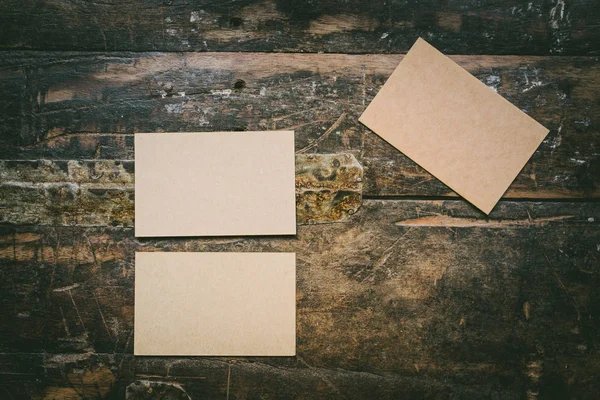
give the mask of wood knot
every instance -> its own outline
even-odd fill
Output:
[[[243,25],[243,21],[241,18],[237,17],[230,17],[229,20],[229,26],[233,28],[237,28],[242,26]]]
[[[244,80],[240,79],[238,79],[234,84],[234,89],[239,90],[240,90],[246,87],[246,82]]]

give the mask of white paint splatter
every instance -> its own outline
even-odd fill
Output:
[[[522,91],[523,93],[531,90],[537,87],[540,87],[544,85],[544,84],[539,77],[539,70],[537,69],[533,69],[534,76],[532,77],[531,82],[528,75],[526,70],[523,72],[525,80],[526,86]]]
[[[221,89],[217,90],[211,90],[211,94],[214,95],[219,95],[223,96],[228,97],[231,95],[232,91],[231,89]]]
[[[77,283],[67,286],[54,289],[53,288],[53,292],[62,292],[69,291],[76,288],[80,286],[78,283]]]
[[[550,52],[555,54],[559,54],[563,52],[564,48],[561,44],[561,42],[569,41],[570,35],[564,28],[571,25],[570,12],[565,12],[566,5],[565,0],[556,0],[556,5],[550,10],[549,17],[549,23],[552,30],[551,34],[552,38],[552,44]]]
[[[549,147],[551,148],[551,154],[553,154],[554,150],[561,145],[562,141],[562,137],[561,132],[563,128],[563,122],[561,119],[561,122],[557,130],[557,134],[550,140],[546,139],[545,141],[544,139],[544,143],[549,143]]]
[[[563,0],[557,0],[557,2],[555,6],[550,10],[550,18],[551,26],[554,30],[559,28],[559,21],[562,21],[564,18],[565,5],[565,1]],[[560,8],[560,14],[557,14],[558,8],[559,6]]]
[[[486,78],[485,82],[488,87],[498,93],[498,89],[501,84],[501,78],[500,76],[496,74],[495,76],[494,74],[487,77]]]
[[[527,92],[536,87],[538,87],[543,86],[543,82],[539,81],[532,81],[530,86],[522,90],[524,91],[521,92]]]
[[[190,15],[190,22],[194,22],[202,20],[202,17],[200,17],[200,13],[197,11],[192,11]]]
[[[183,114],[184,112],[184,103],[178,103],[176,104],[167,104],[164,106],[168,114]]]

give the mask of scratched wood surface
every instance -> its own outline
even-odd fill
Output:
[[[95,1],[0,2],[0,322],[0,398],[15,399],[188,399],[595,399],[600,391],[600,324],[600,181],[600,60],[600,17],[597,0],[470,2],[251,1],[127,0],[115,4]],[[356,121],[402,57],[403,53],[420,34],[491,87],[552,131],[488,218]],[[134,251],[293,251],[297,253],[298,357],[287,358],[136,357],[132,356]],[[133,132],[250,130],[294,129],[296,133],[296,191],[299,228],[297,237],[136,239],[133,235],[135,163],[133,156]]]
[[[472,0],[441,1],[347,0],[210,0],[121,0],[117,3],[105,1],[5,0],[0,3],[0,49],[174,51],[249,51],[371,53],[406,52],[419,35],[446,53],[457,54],[598,55],[600,48],[600,30],[597,0],[512,0],[494,1]]]
[[[89,392],[98,397],[116,394],[135,379],[179,382],[192,398],[224,398],[227,390],[238,398],[424,398],[446,398],[443,393],[454,393],[457,398],[520,398],[523,394],[548,391],[581,396],[599,389],[596,378],[599,359],[595,349],[598,338],[598,237],[600,213],[599,203],[547,202],[502,202],[489,220],[459,200],[433,201],[365,200],[360,210],[348,222],[300,226],[296,238],[135,239],[132,228],[35,225],[2,228],[0,258],[4,266],[0,282],[3,296],[12,302],[3,305],[1,350],[4,368],[17,373],[9,377],[17,388],[27,387],[40,398]],[[134,251],[293,251],[297,253],[298,358],[225,359],[132,357]]]
[[[5,95],[0,98],[0,125],[4,127],[0,149],[0,158],[21,160],[63,160],[48,169],[36,169],[17,163],[4,163],[6,180],[22,180],[33,171],[37,171],[33,181],[99,181],[84,173],[70,178],[66,160],[110,160],[121,164],[112,167],[123,171],[122,179],[133,171],[133,132],[171,131],[295,129],[297,150],[302,153],[325,153],[348,152],[354,154],[365,170],[364,194],[368,196],[453,196],[450,190],[357,121],[359,116],[401,59],[400,55],[326,55],[235,53],[152,53],[58,53],[18,52],[0,61],[0,88]],[[600,194],[600,161],[599,150],[600,102],[600,63],[596,57],[559,57],[453,56],[456,61],[552,131],[509,189],[507,196],[514,198],[597,198]]]

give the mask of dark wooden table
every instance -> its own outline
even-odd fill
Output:
[[[140,0],[105,1],[3,0],[0,11],[0,399],[82,399],[123,398],[264,399],[598,399],[600,391],[600,11],[599,0],[322,1]],[[552,131],[489,217],[487,217],[356,121],[418,35],[424,38]],[[296,133],[297,163],[298,235],[293,237],[135,239],[133,132],[293,129]],[[134,251],[293,251],[297,253],[297,358],[132,357]]]

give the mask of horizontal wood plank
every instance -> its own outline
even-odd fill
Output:
[[[0,392],[3,398],[12,399],[54,399],[69,400],[125,398],[126,388],[134,379],[135,366],[133,355],[114,353],[107,354],[91,353],[65,353],[59,354],[37,353],[0,353]]]
[[[295,393],[319,393],[336,398],[361,398],[368,388],[389,397],[452,390],[484,399],[493,391],[497,398],[511,398],[551,387],[563,393],[587,393],[595,389],[600,303],[596,288],[600,282],[597,241],[600,228],[600,203],[503,202],[488,220],[460,201],[399,201],[367,200],[351,220],[343,223],[300,226],[296,237],[135,239],[132,228],[24,226],[2,225],[0,236],[0,300],[2,304],[0,319],[0,354],[45,353],[38,371],[28,371],[29,362],[16,369],[9,365],[0,372],[49,373],[43,366],[62,358],[67,369],[78,368],[81,375],[88,367],[77,367],[80,360],[96,360],[95,354],[114,354],[113,361],[89,367],[94,374],[106,374],[105,367],[126,385],[135,379],[166,380],[180,382],[193,398],[224,393],[228,371],[231,367],[230,393],[239,395],[248,389],[280,398],[293,398]],[[136,377],[124,378],[118,367],[122,354],[132,353],[134,251],[292,251],[297,253],[298,358],[239,359],[229,367],[230,359],[138,358],[135,365]],[[367,386],[361,388],[350,383],[357,380]],[[49,386],[68,385],[68,379]]]
[[[451,377],[440,374],[400,374],[388,372],[374,373],[333,368],[314,367],[301,358],[275,359],[224,359],[214,358],[134,357],[128,354],[112,353],[68,353],[54,354],[32,353],[2,353],[0,357],[0,375],[3,381],[3,395],[17,399],[66,399],[71,400],[115,398],[128,400],[147,399],[205,399],[226,398],[229,391],[230,398],[253,398],[258,395],[264,398],[291,399],[309,399],[322,398],[343,400],[373,398],[394,400],[398,398],[419,399],[443,398],[449,393],[474,399],[488,399],[491,392],[495,399],[517,399],[527,390],[528,382],[515,380],[507,375],[489,376],[473,368]],[[590,382],[575,388],[570,393],[581,393],[594,388]],[[19,368],[34,372],[16,372]]]
[[[135,194],[133,162],[108,160],[103,162],[91,161],[0,161],[0,198],[4,199],[0,212],[0,222],[15,224],[99,226],[134,226]],[[296,222],[300,224],[338,222],[349,219],[362,204],[363,168],[351,153],[339,154],[296,154],[295,159],[295,184]]]
[[[61,166],[70,160],[116,160],[116,169],[133,168],[133,132],[295,129],[297,151],[313,153],[352,153],[365,168],[364,196],[456,196],[451,190],[358,122],[358,118],[400,60],[401,56],[375,55],[364,56],[332,55],[207,53],[203,54],[118,54],[21,52],[5,54],[0,63],[0,88],[5,94],[0,100],[0,159],[32,161],[29,172],[40,159],[56,160]],[[597,198],[600,194],[600,108],[593,106],[600,101],[600,62],[594,58],[563,58],[490,56],[452,56],[455,61],[552,131],[506,193],[507,198]],[[55,181],[54,177],[38,172],[35,182]],[[2,172],[13,177],[16,169]]]
[[[520,382],[504,375],[488,376],[474,368],[448,378],[440,374],[420,374],[373,373],[335,368],[321,368],[312,366],[301,358],[273,359],[227,359],[211,358],[137,357],[127,354],[114,353],[54,354],[24,354],[0,353],[0,375],[6,385],[2,387],[4,395],[17,399],[51,399],[72,400],[113,398],[130,400],[145,399],[206,399],[231,398],[248,398],[309,399],[321,398],[349,400],[371,398],[394,400],[398,398],[419,399],[432,399],[443,398],[449,393],[477,400],[488,399],[491,393],[495,399],[518,399],[527,389],[527,382]],[[574,387],[573,393],[585,393],[585,389],[594,389],[593,384],[587,383],[582,387]],[[34,373],[18,373],[16,368],[26,368]]]
[[[582,55],[597,55],[600,51],[600,20],[596,1],[590,0],[513,0],[497,2],[462,0],[447,2],[414,2],[342,0],[282,0],[202,1],[122,0],[118,2],[93,1],[65,2],[50,0],[23,2],[19,0],[5,0],[0,5],[0,49],[138,51],[251,51],[363,53],[390,53],[406,52],[418,36],[423,37],[446,53],[455,54]]]

